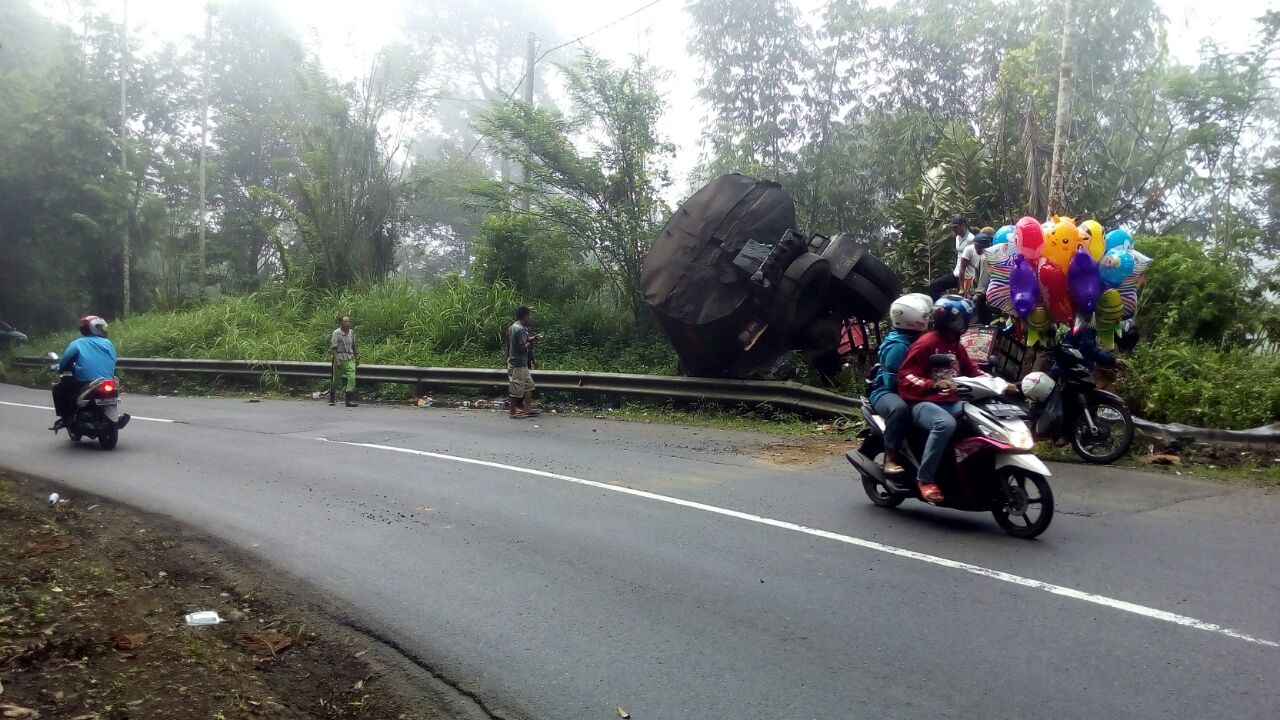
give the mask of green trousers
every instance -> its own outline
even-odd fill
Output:
[[[335,392],[340,389],[345,393],[352,393],[355,388],[355,384],[356,364],[354,360],[339,360],[334,362],[333,367],[332,387]]]

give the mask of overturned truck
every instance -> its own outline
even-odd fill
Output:
[[[836,357],[844,323],[849,320],[875,321],[882,319],[902,287],[899,278],[886,264],[869,252],[866,242],[849,235],[800,235],[793,200],[779,184],[733,173],[720,177],[703,187],[678,208],[653,243],[642,272],[641,285],[645,297],[676,350],[683,373],[694,376],[747,378],[767,376],[798,352],[820,369],[829,368]]]

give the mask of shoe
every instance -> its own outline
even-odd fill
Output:
[[[345,407],[352,408],[358,407],[360,405],[356,402],[349,400],[345,400]]]
[[[129,422],[131,418],[130,414],[125,413],[120,415],[117,424],[117,429],[124,429]]]
[[[903,474],[905,472],[905,468],[896,462],[886,459],[883,465],[883,472],[888,476],[895,476]]]
[[[336,391],[331,389],[328,402],[329,406],[336,406]]]
[[[943,502],[945,498],[939,487],[935,483],[927,482],[919,482],[918,486],[920,494],[923,500],[930,504],[937,505]]]
[[[48,429],[56,433],[66,427],[66,424],[64,420],[59,417],[55,422],[53,426]]]

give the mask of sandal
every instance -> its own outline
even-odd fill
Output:
[[[919,482],[918,486],[920,494],[923,500],[929,504],[938,505],[944,501],[944,497],[939,487],[935,483]]]
[[[895,476],[903,474],[905,472],[905,468],[896,462],[886,459],[882,468],[885,475],[890,476]]]
[[[527,419],[532,416],[526,413],[518,413],[513,415],[509,415],[509,419],[517,420],[522,419]]]

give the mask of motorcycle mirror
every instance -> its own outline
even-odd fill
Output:
[[[930,356],[929,363],[932,368],[941,368],[950,367],[955,359],[954,355],[939,353]]]

